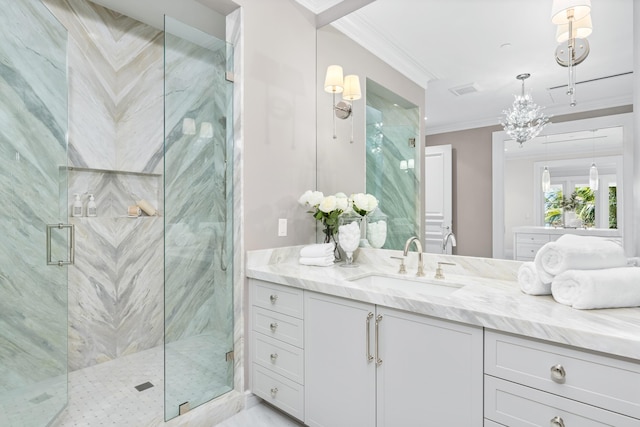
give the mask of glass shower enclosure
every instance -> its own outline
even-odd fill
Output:
[[[165,21],[165,321],[165,418],[169,419],[233,389],[233,336],[234,328],[233,305],[233,179],[233,128],[232,123],[233,77],[233,49],[229,44],[166,16]]]
[[[67,97],[66,30],[39,1],[0,0],[0,109],[0,217],[2,242],[0,246],[0,426],[34,427],[48,425],[67,404],[67,267],[72,251],[69,229],[63,224],[67,222],[66,164],[67,160]]]

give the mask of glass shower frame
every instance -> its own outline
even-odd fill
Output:
[[[227,43],[169,17],[165,17],[165,171],[164,175],[165,255],[165,416],[167,420],[234,389],[233,244],[233,83],[233,47]]]

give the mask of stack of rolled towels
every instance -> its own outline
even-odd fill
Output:
[[[299,263],[303,265],[316,266],[330,266],[334,264],[334,253],[335,245],[332,243],[325,243],[323,244],[314,244],[305,246],[300,250],[299,259]]]
[[[532,295],[552,295],[557,302],[578,309],[588,309],[630,307],[640,306],[640,270],[637,266],[637,259],[627,258],[623,248],[619,242],[602,237],[584,236],[565,234],[555,241],[545,244],[537,253],[533,262],[524,262],[518,272],[518,281],[523,292]]]

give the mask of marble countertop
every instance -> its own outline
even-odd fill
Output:
[[[555,302],[551,296],[533,296],[522,293],[516,279],[520,262],[448,255],[424,254],[426,278],[416,278],[417,253],[411,252],[407,258],[407,275],[397,275],[399,261],[390,256],[402,256],[401,251],[379,250],[360,248],[357,253],[357,268],[342,268],[337,264],[330,267],[303,266],[297,263],[300,246],[247,252],[246,273],[248,277],[308,290],[381,305],[458,322],[555,342],[633,359],[640,360],[640,308],[627,308],[592,310],[578,310]],[[373,274],[408,279],[408,284],[382,284],[360,283],[353,280]],[[443,265],[445,280],[433,279],[438,261],[453,262],[455,266]],[[447,292],[435,292],[434,287]]]

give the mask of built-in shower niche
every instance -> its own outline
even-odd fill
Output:
[[[141,200],[147,201],[161,216],[160,208],[162,204],[162,175],[160,174],[72,167],[68,167],[68,180],[69,212],[73,212],[74,194],[80,194],[83,207],[83,217],[87,217],[87,205],[90,193],[94,195],[97,206],[97,218],[133,218],[128,213],[128,207],[134,206]],[[141,218],[149,216],[143,212]]]

